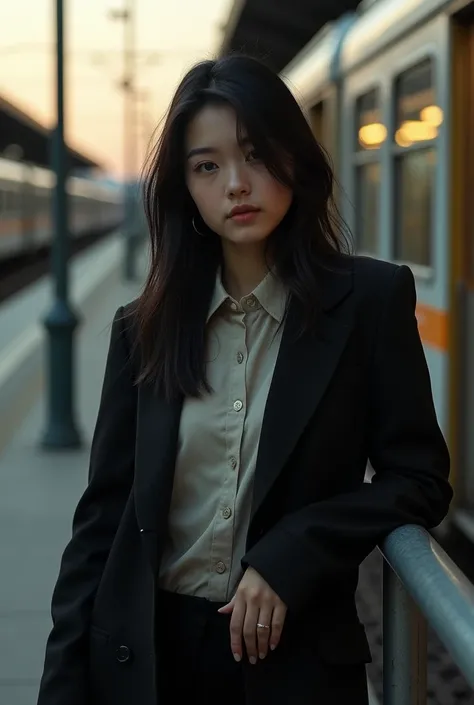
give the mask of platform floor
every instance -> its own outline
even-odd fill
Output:
[[[59,559],[71,532],[72,513],[86,483],[90,443],[97,411],[108,344],[111,320],[118,307],[136,297],[138,286],[119,284],[104,293],[77,332],[77,418],[84,442],[82,450],[71,452],[45,452],[39,448],[45,416],[43,399],[37,402],[4,449],[0,459],[0,695],[0,705],[35,705],[43,663],[45,642],[51,626],[50,605],[52,591],[59,567]]]

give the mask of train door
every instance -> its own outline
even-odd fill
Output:
[[[452,353],[456,363],[452,390],[453,395],[452,404],[453,418],[452,427],[456,430],[454,450],[454,482],[456,490],[456,503],[455,522],[474,539],[474,197],[474,11],[469,16],[454,20],[452,41],[453,53],[453,123],[452,127],[453,145],[452,159],[453,187],[453,255],[452,308],[456,313],[452,335]]]
[[[324,95],[309,109],[308,118],[313,134],[329,155],[334,172],[338,183],[340,177],[339,130],[339,125],[338,120],[340,111],[339,104],[339,96],[337,88],[333,86],[324,92]],[[336,182],[334,191],[336,203],[339,203],[341,196],[338,190],[338,184]]]

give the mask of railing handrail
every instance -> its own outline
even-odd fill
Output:
[[[435,630],[470,684],[474,689],[474,586],[429,533],[420,526],[407,525],[397,529],[388,536],[381,551],[385,559],[398,577],[406,590],[416,603],[430,624]]]

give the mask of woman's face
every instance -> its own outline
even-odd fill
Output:
[[[209,105],[203,108],[188,125],[185,144],[186,154],[186,178],[189,191],[204,222],[225,241],[238,245],[263,243],[283,219],[289,208],[292,200],[292,190],[278,181],[269,173],[250,143],[239,145],[237,138],[237,126],[236,115],[230,107]]]

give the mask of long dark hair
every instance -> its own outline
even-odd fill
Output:
[[[168,399],[198,395],[207,389],[205,366],[205,322],[221,257],[220,237],[210,232],[203,238],[193,229],[192,219],[199,217],[185,182],[185,131],[190,121],[203,106],[210,103],[227,104],[236,111],[239,135],[246,134],[270,173],[293,190],[293,200],[289,211],[278,228],[268,239],[273,265],[293,298],[301,305],[305,327],[309,328],[315,320],[319,301],[318,272],[321,260],[344,251],[343,231],[333,200],[333,175],[327,155],[317,142],[297,102],[281,78],[257,60],[246,56],[232,55],[220,59],[204,61],[194,66],[183,78],[173,98],[159,138],[146,167],[144,182],[144,201],[151,241],[151,265],[145,286],[136,306],[137,342],[141,355],[140,382],[152,382]]]

